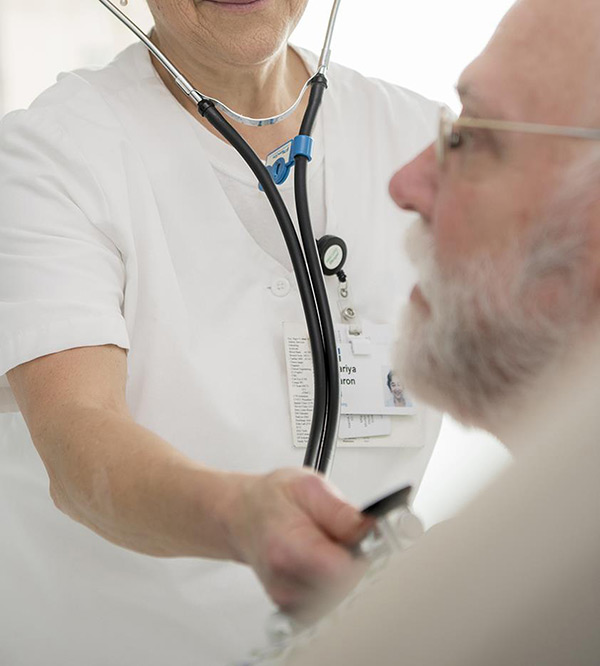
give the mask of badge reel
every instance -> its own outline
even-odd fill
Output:
[[[372,584],[386,567],[392,556],[409,548],[424,532],[421,521],[412,511],[407,502],[412,488],[407,486],[384,497],[364,509],[362,514],[373,518],[375,522],[370,531],[352,551],[355,556],[365,558],[368,563],[368,568],[362,580],[351,594],[331,613],[313,625],[307,626],[298,622],[281,612],[277,612],[268,620],[267,627],[268,647],[256,651],[246,660],[238,662],[232,666],[279,666],[296,650],[301,648],[317,635],[319,631],[337,618],[343,617],[344,611],[360,596],[361,592]]]
[[[338,292],[338,304],[342,318],[349,326],[349,331],[351,335],[360,335],[362,332],[362,327],[355,308],[350,297],[350,291],[347,276],[343,270],[348,254],[347,246],[343,239],[332,235],[325,235],[316,242],[321,261],[323,273],[327,276],[337,276],[339,281]]]

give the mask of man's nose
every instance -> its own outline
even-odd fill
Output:
[[[405,210],[418,212],[426,220],[431,219],[437,185],[438,169],[434,143],[412,161],[402,168],[392,177],[389,187],[390,194],[395,203],[401,208]]]

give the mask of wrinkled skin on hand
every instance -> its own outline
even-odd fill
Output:
[[[284,612],[302,621],[311,621],[346,594],[362,575],[366,566],[354,557],[350,550],[368,531],[373,521],[364,517],[356,508],[344,501],[322,477],[306,470],[289,470],[285,469],[262,476],[244,477],[239,491],[229,507],[228,531],[231,545],[237,559],[253,568],[269,596]]]

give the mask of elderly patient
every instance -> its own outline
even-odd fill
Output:
[[[586,365],[598,368],[600,297],[600,41],[600,4],[595,0],[522,0],[513,7],[484,51],[463,73],[458,86],[464,111],[456,123],[442,115],[439,140],[393,177],[390,190],[398,206],[419,213],[408,244],[421,275],[404,322],[404,342],[397,361],[411,390],[468,423],[483,426],[502,438],[515,454],[515,464],[456,519],[434,530],[390,566],[378,585],[358,602],[334,629],[326,632],[293,664],[397,664],[449,666],[531,666],[600,664],[600,451],[596,415],[587,408],[599,399],[598,380],[582,380],[574,393],[568,378]]]

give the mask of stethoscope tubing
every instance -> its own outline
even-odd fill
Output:
[[[300,229],[304,229],[305,246],[311,259],[305,257],[288,210],[275,183],[262,161],[237,131],[223,116],[211,100],[205,100],[198,105],[199,112],[236,150],[252,171],[262,186],[277,219],[292,263],[308,330],[314,370],[314,394],[312,422],[304,465],[327,475],[330,470],[337,433],[338,410],[332,411],[330,403],[332,395],[337,394],[337,402],[339,406],[339,379],[331,385],[331,362],[326,362],[327,355],[331,356],[331,344],[327,354],[324,344],[323,322],[328,322],[327,340],[332,340],[333,324],[310,218],[306,216],[307,202],[299,207],[298,213]],[[306,168],[301,168],[299,177],[296,173],[295,178],[304,181],[300,191],[306,192]],[[338,373],[336,339],[333,333],[333,365]],[[320,102],[321,96],[313,96],[313,103],[309,105],[311,115],[315,113],[315,108]],[[302,194],[301,201],[307,198]]]
[[[304,464],[327,476],[331,471],[337,440],[340,406],[340,389],[338,355],[334,327],[320,259],[317,248],[311,222],[307,183],[308,177],[308,157],[297,156],[295,162],[295,199],[299,228],[321,326],[321,340],[323,344],[327,395],[324,399],[327,409],[319,447],[308,445]],[[300,129],[300,134],[310,136],[327,86],[327,80],[322,74],[317,74],[312,84],[308,105]]]

